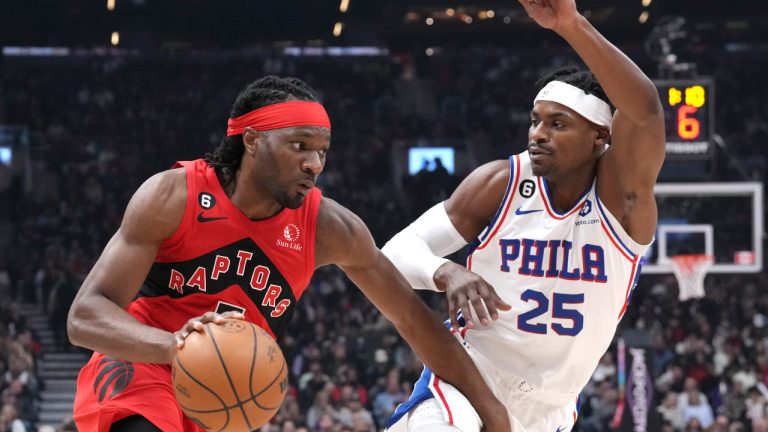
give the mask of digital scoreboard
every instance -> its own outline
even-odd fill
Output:
[[[702,78],[698,79],[660,80],[654,81],[657,88],[664,110],[666,134],[666,150],[668,158],[688,160],[703,159],[712,157],[714,153],[712,138],[714,134],[714,84],[711,78]]]

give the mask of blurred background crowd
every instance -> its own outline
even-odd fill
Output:
[[[43,353],[78,352],[66,341],[66,313],[83,279],[118,226],[129,197],[146,178],[180,160],[196,159],[213,150],[221,140],[234,96],[248,83],[265,74],[300,77],[318,90],[333,122],[333,141],[326,168],[318,183],[323,192],[354,211],[368,224],[379,246],[431,205],[446,198],[462,178],[439,170],[407,174],[393,157],[392,149],[424,141],[451,143],[464,149],[471,167],[524,150],[535,80],[546,71],[577,61],[572,52],[549,40],[539,45],[449,44],[430,54],[422,48],[361,57],[294,56],[266,47],[244,54],[201,49],[176,52],[104,52],[91,56],[0,58],[0,124],[26,126],[29,153],[23,172],[0,167],[0,431],[75,430],[65,417],[55,422],[39,418],[45,381],[39,374]],[[620,329],[646,329],[653,347],[650,363],[655,387],[654,415],[663,431],[768,431],[768,297],[762,294],[768,285],[765,275],[708,275],[705,298],[679,303],[676,280],[670,275],[643,275]],[[397,404],[406,400],[422,365],[384,318],[336,268],[320,268],[300,302],[292,325],[280,342],[289,363],[291,387],[284,406],[265,432],[370,432],[382,430]],[[713,172],[714,179],[766,181],[768,129],[764,108],[768,87],[759,84],[768,70],[768,57],[721,44],[698,47],[697,73],[714,77],[717,84],[717,130],[730,150]],[[583,395],[577,431],[609,431],[619,398],[615,345],[605,355]],[[653,77],[657,66],[637,43],[621,47]],[[28,325],[27,310],[42,312],[53,337],[43,339]],[[444,300],[433,292],[420,294],[442,318],[447,310]],[[729,217],[713,208],[712,219]]]

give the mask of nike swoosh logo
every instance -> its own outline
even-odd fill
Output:
[[[559,427],[558,427],[556,432],[562,432],[566,429],[565,428],[561,426]]]
[[[543,209],[535,210],[522,210],[522,206],[516,209],[515,214],[520,216],[529,214],[543,211]]]
[[[200,212],[197,217],[197,220],[202,223],[214,221],[227,219],[227,217],[205,217],[203,216],[203,212]]]

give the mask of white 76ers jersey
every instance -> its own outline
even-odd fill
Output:
[[[574,400],[589,379],[602,355],[608,348],[637,280],[641,257],[649,245],[640,245],[633,241],[600,201],[594,182],[572,208],[559,214],[550,201],[547,182],[544,178],[533,176],[529,156],[526,152],[510,157],[511,171],[506,194],[494,219],[478,239],[479,243],[468,256],[467,267],[490,283],[503,300],[512,306],[511,311],[500,313],[500,319],[489,326],[462,331],[468,345],[482,354],[498,369],[522,380],[540,395],[549,395],[549,401]]]

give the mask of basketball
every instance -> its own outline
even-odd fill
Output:
[[[267,423],[275,414],[283,402],[288,384],[286,363],[282,351],[268,333],[258,326],[242,320],[227,320],[220,324],[208,323],[201,332],[194,332],[187,337],[172,366],[172,378],[175,395],[184,413],[199,426],[208,431],[252,431]]]

